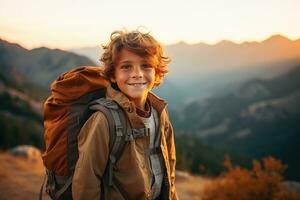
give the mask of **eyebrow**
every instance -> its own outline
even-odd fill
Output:
[[[120,63],[132,63],[132,61],[130,60],[124,60],[122,61],[118,62]],[[147,60],[141,60],[141,62],[147,62]]]
[[[119,63],[132,63],[132,61],[128,60],[124,60]]]

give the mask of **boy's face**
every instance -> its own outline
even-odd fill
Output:
[[[136,106],[143,107],[144,105],[149,91],[153,88],[155,80],[155,69],[148,63],[146,59],[124,48],[120,52],[115,68],[115,76],[110,80],[117,84],[119,88],[128,98],[134,102]]]

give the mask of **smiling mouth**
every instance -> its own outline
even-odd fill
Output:
[[[133,86],[142,86],[148,84],[146,82],[144,83],[128,83],[128,85]]]

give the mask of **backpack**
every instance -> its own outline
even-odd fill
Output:
[[[101,195],[105,195],[106,187],[114,187],[124,199],[128,199],[126,194],[113,179],[113,175],[114,165],[121,155],[126,142],[139,137],[148,136],[150,131],[146,128],[138,129],[132,129],[121,107],[114,101],[105,99],[106,88],[110,82],[102,76],[103,68],[88,66],[73,69],[59,76],[51,85],[51,94],[44,104],[44,129],[45,151],[42,156],[43,162],[46,169],[46,191],[52,199],[72,199],[71,185],[76,163],[78,159],[78,151],[77,138],[81,128],[90,116],[96,111],[101,111],[107,119],[109,126],[109,142],[110,154],[108,164],[103,175]],[[42,193],[45,181],[44,179],[40,192],[40,200],[42,197]]]

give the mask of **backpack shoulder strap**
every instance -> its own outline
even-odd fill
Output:
[[[109,144],[110,154],[115,142],[117,134],[121,135],[119,131],[117,131],[114,117],[117,117],[112,115],[112,110],[116,110],[118,109],[118,105],[115,104],[115,103],[104,98],[100,98],[91,102],[89,105],[89,109],[93,111],[92,112],[98,111],[102,112],[105,116],[108,122],[109,128],[109,138],[110,136]],[[121,133],[122,135],[122,131],[121,129]]]
[[[110,153],[109,157],[110,161],[114,164],[118,160],[117,153],[119,157],[120,151],[125,144],[124,140],[126,127],[125,120],[126,120],[123,112],[116,102],[104,98],[100,98],[100,99],[95,100],[90,103],[89,108],[94,111],[100,111],[104,114],[107,119],[109,125],[110,143],[109,142]]]
[[[104,173],[104,177],[103,178],[105,186],[111,186],[119,193],[121,197],[125,200],[129,199],[127,194],[122,189],[113,179],[113,174],[116,163],[120,157],[123,151],[126,142],[125,138],[126,134],[125,135],[125,130],[130,129],[130,126],[127,126],[125,114],[116,102],[102,98],[94,101],[90,103],[90,109],[94,111],[101,111],[106,117],[108,121],[109,127],[110,140],[109,145],[110,150],[109,159],[108,165]],[[105,190],[104,193],[105,196]]]

